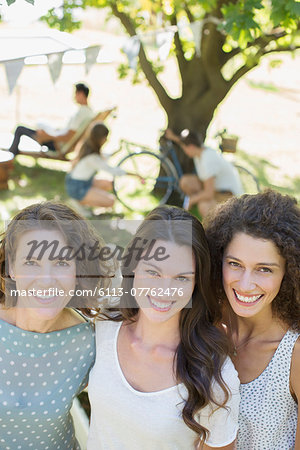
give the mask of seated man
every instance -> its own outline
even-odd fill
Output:
[[[94,114],[92,110],[88,105],[89,88],[84,83],[79,83],[75,85],[75,101],[79,106],[78,110],[70,119],[64,129],[56,130],[46,126],[39,129],[34,130],[26,127],[20,126],[16,128],[13,141],[9,151],[17,155],[19,151],[19,143],[22,135],[26,135],[35,140],[41,145],[45,145],[51,150],[56,151],[61,155],[61,147],[73,137],[79,127],[86,121],[92,119]]]
[[[186,174],[181,177],[179,183],[182,190],[189,198],[188,208],[190,209],[193,205],[197,205],[199,212],[203,218],[207,215],[210,209],[220,202],[225,201],[233,195],[241,195],[243,191],[240,179],[238,173],[232,164],[223,158],[221,154],[210,148],[204,146],[201,137],[195,132],[187,130],[183,130],[179,137],[169,129],[167,129],[165,135],[169,139],[177,143],[183,150],[188,157],[193,158],[196,174]]]

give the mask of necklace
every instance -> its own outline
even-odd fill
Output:
[[[237,355],[238,350],[244,346],[250,341],[256,337],[260,335],[254,335],[256,336],[251,336],[248,338],[243,342],[238,345],[234,345],[233,343],[233,356],[236,357]]]
[[[235,345],[232,338],[233,336],[233,331],[230,314],[228,317],[229,319],[230,330],[232,345],[233,343],[233,353],[232,351],[233,357],[236,357],[238,353],[238,350],[246,345],[252,340],[257,337],[263,334],[264,333],[259,333],[255,335],[251,336],[250,336],[244,340],[244,341],[237,345]]]

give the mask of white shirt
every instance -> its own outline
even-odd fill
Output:
[[[196,171],[198,177],[203,182],[212,177],[215,177],[215,190],[219,192],[228,191],[237,196],[243,194],[243,190],[238,173],[234,166],[228,161],[224,159],[222,155],[209,147],[204,147],[201,156],[193,158]]]
[[[80,105],[78,109],[71,117],[64,128],[59,129],[51,127],[49,124],[42,122],[37,123],[37,127],[42,129],[46,132],[52,136],[58,136],[64,134],[66,134],[69,130],[76,131],[83,126],[84,126],[94,117],[94,113],[92,109],[87,105]]]
[[[88,155],[83,158],[78,162],[70,173],[71,179],[83,180],[87,180],[94,176],[96,172],[102,170],[112,174],[113,175],[124,175],[126,172],[122,169],[118,167],[112,167],[108,164],[106,162],[99,154],[94,153],[89,155]]]
[[[182,384],[155,392],[141,392],[134,389],[127,381],[120,367],[117,352],[117,340],[121,323],[108,321],[96,321],[96,361],[89,378],[89,395],[92,411],[87,450],[194,450],[194,441],[197,436],[184,422],[181,415],[183,404],[183,399],[187,397],[186,387]],[[222,377],[232,393],[226,405],[228,410],[222,408],[216,409],[212,414],[211,404],[202,409],[198,416],[199,422],[211,432],[206,442],[209,446],[220,447],[225,446],[234,441],[238,428],[239,390],[239,379],[231,361],[228,357],[222,369]],[[213,388],[216,399],[222,401],[224,393],[216,383]]]
[[[84,124],[88,122],[94,117],[94,113],[92,109],[87,105],[81,105],[76,113],[72,116],[71,117],[66,127],[67,130],[71,130],[76,131]]]

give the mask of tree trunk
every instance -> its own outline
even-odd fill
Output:
[[[192,98],[188,103],[184,97],[173,100],[171,107],[167,110],[168,122],[168,127],[172,129],[176,134],[180,134],[181,131],[186,128],[190,130],[195,131],[201,135],[203,142],[205,140],[207,129],[213,117],[214,112],[219,103],[225,98],[226,93],[219,94],[215,93],[211,90],[204,93],[199,99]],[[177,156],[184,173],[194,173],[194,167],[193,160],[187,156],[179,146],[174,146],[176,149]]]

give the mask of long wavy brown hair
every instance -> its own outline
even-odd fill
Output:
[[[177,382],[183,382],[188,392],[188,397],[184,405],[182,414],[184,422],[204,441],[209,431],[198,423],[195,416],[199,411],[211,402],[218,407],[223,407],[228,398],[228,391],[221,374],[222,367],[229,350],[226,336],[214,325],[220,320],[221,314],[218,302],[212,294],[209,281],[210,277],[210,256],[207,241],[201,224],[198,219],[182,209],[171,206],[160,206],[153,210],[142,223],[125,251],[124,262],[127,256],[131,257],[122,265],[123,285],[124,296],[122,296],[119,309],[109,307],[104,313],[105,318],[117,321],[133,322],[137,320],[139,309],[134,297],[130,295],[134,277],[134,272],[139,260],[138,251],[129,250],[135,239],[139,239],[139,244],[143,243],[143,250],[146,251],[153,239],[168,242],[173,242],[179,245],[192,247],[196,265],[195,285],[192,297],[192,305],[181,310],[179,319],[180,341],[174,357],[174,371]],[[214,397],[212,386],[214,381],[220,385],[224,393],[224,401],[221,405]]]
[[[103,122],[96,122],[91,128],[88,136],[83,143],[76,158],[73,160],[72,167],[73,167],[82,159],[87,156],[91,154],[100,154],[103,143],[103,139],[107,137],[109,133],[109,130]]]
[[[31,205],[20,211],[11,221],[8,225],[6,230],[0,237],[0,303],[8,304],[15,307],[17,300],[17,295],[11,296],[10,293],[16,291],[16,283],[10,276],[9,264],[14,262],[16,254],[18,243],[21,236],[28,231],[43,229],[56,230],[60,232],[64,237],[67,244],[75,251],[84,246],[85,250],[97,243],[100,250],[104,243],[102,239],[90,225],[86,220],[69,207],[61,203],[50,201]],[[79,295],[74,295],[68,306],[76,305],[74,307],[89,317],[94,317],[98,310],[98,301],[97,288],[106,288],[110,286],[111,277],[113,276],[111,264],[106,263],[97,259],[90,259],[86,251],[85,258],[81,252],[76,258],[76,291]],[[96,294],[90,295],[95,292]]]

